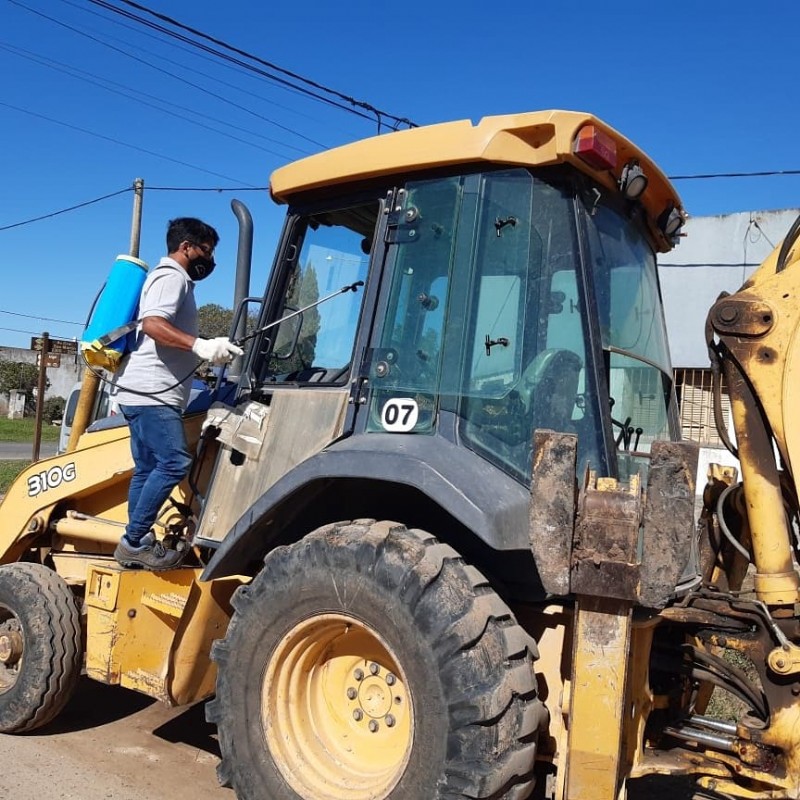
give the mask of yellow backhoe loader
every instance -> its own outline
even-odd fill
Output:
[[[720,402],[722,378],[730,395],[741,472],[721,465],[697,477],[698,448],[681,440],[655,257],[676,244],[685,220],[679,197],[656,165],[626,138],[588,113],[548,111],[449,123],[395,132],[320,153],[277,170],[271,177],[271,196],[289,208],[263,296],[239,303],[232,333],[248,344],[232,390],[185,415],[186,431],[196,454],[193,470],[163,509],[156,533],[192,549],[183,567],[163,574],[121,569],[110,556],[125,524],[131,461],[128,432],[118,419],[74,433],[75,447],[24,470],[0,507],[0,733],[24,733],[49,723],[65,705],[80,673],[179,705],[203,700],[220,736],[219,778],[242,800],[620,799],[634,779],[652,775],[694,776],[705,797],[800,798],[800,627],[798,623],[798,501],[792,464],[800,451],[800,418],[795,412],[800,376],[798,226],[740,291],[715,303],[706,325]],[[744,710],[736,722],[712,716],[707,705],[715,688],[737,697]],[[749,572],[755,589],[741,591]]]

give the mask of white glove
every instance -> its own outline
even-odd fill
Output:
[[[207,361],[215,365],[222,365],[230,362],[237,356],[243,355],[243,350],[239,347],[231,342],[227,337],[217,337],[212,339],[197,338],[191,347],[191,351],[201,359]]]

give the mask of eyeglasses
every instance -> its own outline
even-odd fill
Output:
[[[214,251],[214,247],[208,244],[204,243],[200,243],[192,242],[191,246],[195,247],[201,250],[206,257],[210,256]]]

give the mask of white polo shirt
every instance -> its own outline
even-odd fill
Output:
[[[124,358],[112,381],[111,395],[122,405],[149,406],[164,404],[184,409],[188,403],[193,375],[200,359],[192,352],[158,344],[143,332],[141,321],[136,330],[134,347]],[[196,337],[198,333],[198,317],[194,294],[194,283],[179,263],[165,256],[146,278],[139,300],[138,318],[161,317],[183,332]]]

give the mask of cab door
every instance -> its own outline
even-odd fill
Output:
[[[211,409],[207,424],[216,428],[219,450],[197,537],[210,543],[221,541],[240,517],[274,485],[300,464],[352,431],[358,404],[357,352],[371,322],[372,297],[377,291],[380,266],[378,253],[370,272],[371,254],[382,222],[384,201],[375,196],[304,211],[290,211],[258,326],[262,332],[254,339],[246,361],[237,407]]]

